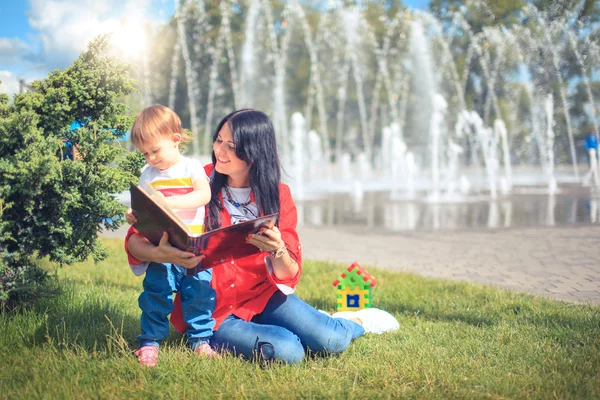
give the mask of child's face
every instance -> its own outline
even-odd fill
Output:
[[[147,163],[151,166],[162,170],[166,170],[178,162],[181,156],[179,148],[180,139],[175,135],[173,139],[166,138],[162,138],[150,143],[137,145],[136,147],[144,156]]]

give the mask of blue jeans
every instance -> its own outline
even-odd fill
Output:
[[[352,340],[363,335],[365,331],[360,325],[350,320],[333,318],[320,312],[294,295],[287,296],[278,291],[272,296],[263,312],[256,315],[250,323],[232,315],[225,319],[211,339],[211,345],[217,349],[225,349],[245,358],[266,361],[278,360],[288,364],[297,364],[303,359],[307,350],[318,353],[326,354],[339,353],[345,350]]]
[[[187,325],[187,335],[188,343],[193,350],[203,342],[208,342],[212,334],[215,324],[212,314],[215,306],[215,291],[210,285],[213,270],[205,270],[191,276],[186,276],[186,268],[173,264],[164,264],[151,262],[147,270],[143,283],[143,291],[137,301],[142,312],[141,321],[141,333],[138,337],[140,347],[151,345],[158,347],[159,341],[167,337],[169,330],[169,323],[168,316],[173,310],[174,292],[179,291],[182,301],[183,318]]]

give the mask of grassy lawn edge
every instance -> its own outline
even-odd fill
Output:
[[[55,298],[44,300],[31,309],[14,314],[3,314],[0,320],[0,356],[5,367],[0,369],[1,398],[216,398],[283,398],[298,397],[391,398],[402,397],[437,398],[600,398],[600,307],[588,304],[575,304],[474,284],[425,278],[412,274],[392,272],[363,265],[378,281],[373,294],[374,306],[392,312],[400,322],[400,331],[381,335],[367,335],[356,340],[344,354],[328,357],[310,356],[298,367],[277,365],[267,368],[227,355],[219,360],[200,359],[188,350],[181,335],[173,331],[162,347],[158,367],[150,370],[139,367],[134,356],[139,325],[137,298],[141,289],[141,278],[135,277],[128,268],[121,240],[103,239],[111,255],[101,263],[88,262],[62,268],[46,263],[46,267],[57,272],[63,292]],[[335,289],[331,284],[347,265],[309,261],[304,261],[304,273],[296,294],[315,307],[329,311],[335,309]]]

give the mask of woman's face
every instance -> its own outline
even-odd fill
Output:
[[[217,172],[229,176],[228,184],[233,187],[247,187],[249,184],[249,164],[237,157],[235,152],[236,146],[228,125],[226,122],[219,132],[216,140],[213,144],[213,150],[216,160],[215,168]]]

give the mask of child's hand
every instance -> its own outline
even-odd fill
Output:
[[[129,207],[125,214],[125,217],[128,224],[132,225],[136,223],[137,222],[137,218],[135,217],[134,212],[131,208],[130,208]]]
[[[170,198],[164,197],[163,198],[163,205],[164,203],[167,207],[172,209],[177,207],[174,207],[172,201],[173,197],[168,197]]]
[[[154,195],[159,201],[165,201],[166,198],[165,197],[160,191],[156,191]]]
[[[153,196],[156,202],[164,206],[166,206],[170,208],[174,208],[171,205],[169,198],[165,197],[161,192],[157,191],[156,191]]]

